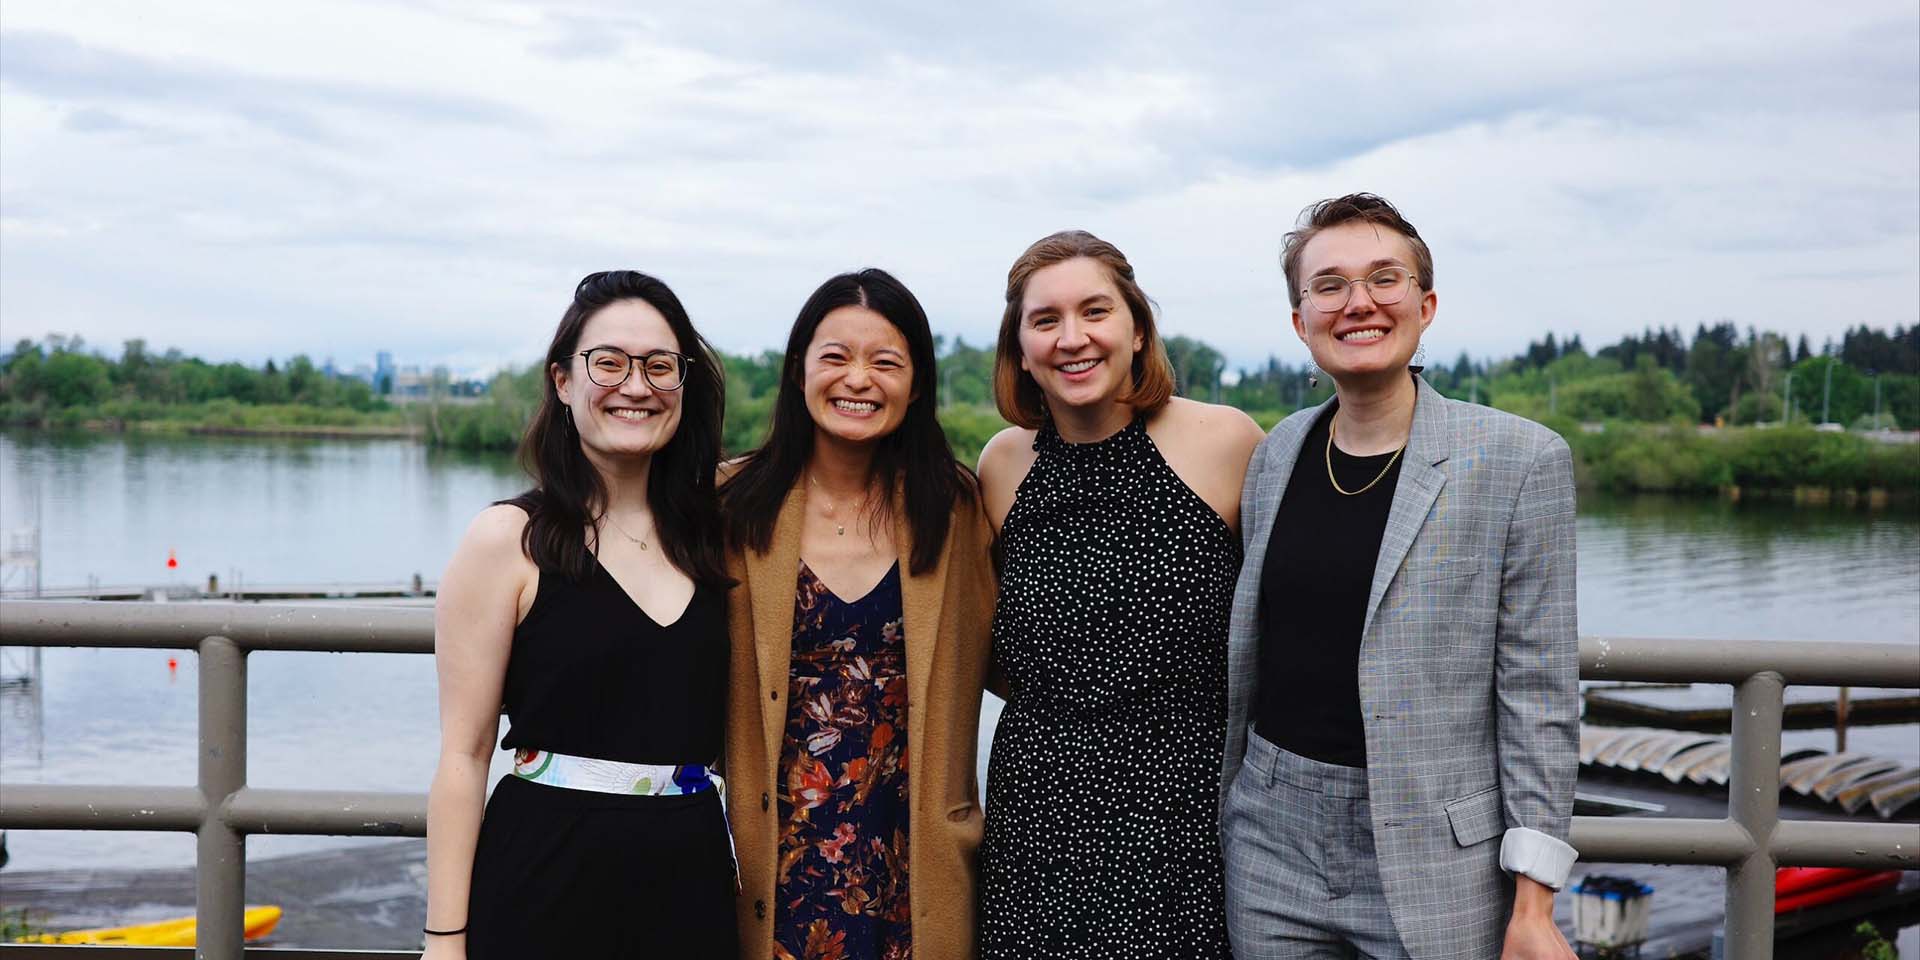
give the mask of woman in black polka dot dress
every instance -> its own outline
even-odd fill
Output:
[[[1172,375],[1147,301],[1120,251],[1088,234],[1069,231],[1036,242],[1011,269],[995,374],[1000,413],[1017,426],[994,437],[982,455],[980,473],[1002,552],[1001,590],[993,630],[994,656],[1009,696],[992,748],[981,864],[981,957],[986,958],[1227,958],[1217,826],[1218,782],[1226,714],[1226,630],[1242,552],[1237,529],[1240,486],[1260,429],[1239,411],[1172,397]]]

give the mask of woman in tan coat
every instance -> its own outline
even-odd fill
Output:
[[[976,777],[977,724],[995,590],[987,525],[974,475],[956,462],[938,422],[934,347],[926,315],[908,290],[885,272],[871,269],[830,279],[806,302],[792,328],[768,442],[733,466],[724,491],[732,575],[740,582],[730,596],[732,663],[726,762],[728,804],[742,878],[737,912],[742,957],[757,960],[820,957],[884,960],[971,958],[975,955],[975,855],[984,829]]]

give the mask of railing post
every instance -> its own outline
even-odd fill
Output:
[[[199,644],[198,736],[199,744],[199,785],[206,805],[197,840],[197,958],[204,960],[242,960],[244,948],[245,836],[226,821],[226,807],[231,797],[244,786],[246,777],[247,697],[246,653],[231,638],[210,635]]]
[[[1729,786],[1729,816],[1753,838],[1752,852],[1729,866],[1725,904],[1727,956],[1757,960],[1772,958],[1776,863],[1770,848],[1772,835],[1778,823],[1780,780],[1780,753],[1784,680],[1779,673],[1763,670],[1735,687],[1732,722],[1732,767]]]

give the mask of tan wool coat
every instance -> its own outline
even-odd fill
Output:
[[[985,828],[976,775],[977,727],[997,587],[990,556],[991,532],[979,503],[963,504],[954,510],[945,547],[937,566],[923,575],[911,573],[911,531],[898,496],[894,513],[901,575],[908,688],[909,879],[914,951],[917,960],[971,960],[976,954],[976,855]],[[737,912],[742,960],[767,960],[772,951],[778,857],[778,767],[788,711],[791,644],[805,489],[799,485],[787,495],[767,551],[729,557],[729,572],[739,583],[730,594],[731,679],[725,768],[729,817],[742,875]]]

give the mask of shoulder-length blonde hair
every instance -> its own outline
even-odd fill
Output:
[[[1059,231],[1034,243],[1016,259],[1009,271],[994,368],[994,397],[999,414],[1012,425],[1037,430],[1047,419],[1046,401],[1035,379],[1019,366],[1022,354],[1019,336],[1025,287],[1034,273],[1049,266],[1084,256],[1104,267],[1127,307],[1144,345],[1132,357],[1131,384],[1120,399],[1139,412],[1150,415],[1163,407],[1174,393],[1174,374],[1164,345],[1158,334],[1152,304],[1136,282],[1131,264],[1116,247],[1083,230]]]

